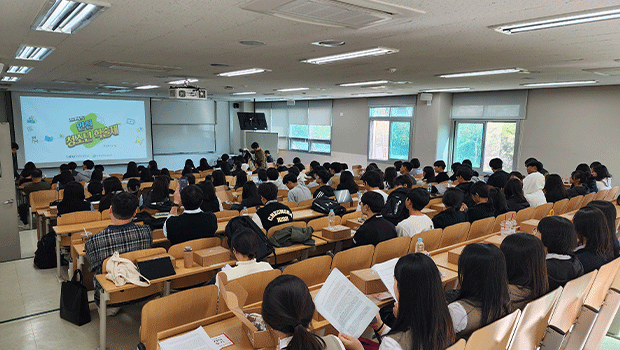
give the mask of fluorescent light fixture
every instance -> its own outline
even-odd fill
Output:
[[[1,81],[6,82],[15,82],[21,79],[19,77],[15,77],[5,76],[1,79]]]
[[[339,86],[344,87],[366,86],[369,85],[379,85],[388,83],[390,81],[384,80],[379,80],[377,81],[368,81],[364,82],[348,83],[338,84]]]
[[[179,85],[183,84],[190,83],[198,82],[200,80],[193,78],[187,78],[189,79],[177,80],[169,82],[168,83],[168,84],[175,85]]]
[[[576,12],[558,16],[546,17],[496,26],[492,27],[496,31],[507,34],[512,34],[551,28],[578,24],[589,23],[593,22],[620,18],[620,7],[616,6],[617,7],[609,7],[579,12]]]
[[[595,80],[588,80],[586,81],[576,81],[554,82],[538,83],[520,84],[525,87],[544,87],[557,86],[576,85],[580,85],[595,84],[599,82]]]
[[[268,70],[260,68],[249,68],[251,69],[246,69],[242,70],[227,72],[217,74],[218,76],[231,77],[245,75],[260,73],[267,72]]]
[[[469,77],[489,75],[505,74],[514,73],[524,72],[525,70],[518,68],[510,68],[508,69],[503,69],[484,71],[469,72],[461,73],[456,73],[439,75],[439,77],[444,78],[452,78]]]
[[[435,89],[423,90],[422,92],[436,93],[439,92],[456,92],[467,91],[471,90],[471,88],[465,87],[459,87],[455,88],[451,88]]]
[[[25,74],[32,70],[32,67],[22,66],[10,66],[7,71],[7,73],[18,74]]]
[[[73,34],[88,24],[100,14],[110,7],[110,4],[102,2],[83,2],[64,0],[48,0],[38,15],[32,26],[32,30],[69,34]]]
[[[141,86],[135,87],[135,89],[142,90],[152,89],[159,88],[159,86],[155,85],[143,85],[145,86]]]
[[[15,55],[15,59],[28,60],[41,61],[48,56],[51,52],[55,50],[54,48],[33,46],[25,45],[20,45]]]
[[[280,89],[276,90],[279,92],[287,92],[302,91],[307,90],[310,88],[302,87],[300,88],[294,88]]]
[[[257,93],[255,92],[235,92],[237,93],[232,93],[232,95],[238,95],[236,96],[243,95],[253,95]]]
[[[344,60],[357,58],[371,56],[376,56],[395,53],[400,51],[396,49],[385,48],[381,47],[376,48],[364,50],[334,55],[311,59],[304,60],[300,61],[304,63],[319,64],[324,64]]]

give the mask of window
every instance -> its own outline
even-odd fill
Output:
[[[514,170],[514,165],[516,142],[517,126],[517,121],[457,121],[455,124],[454,147],[453,161],[460,162],[465,159],[471,160],[473,168],[481,168],[485,172],[492,172],[488,164],[491,159],[496,158],[502,159],[504,170],[509,171]]]
[[[409,160],[410,140],[413,116],[413,106],[395,106],[393,107],[369,107],[370,122],[369,129],[369,149],[368,158],[372,160],[388,161],[389,160]]]
[[[321,125],[297,125],[291,124],[289,127],[289,150],[303,151],[317,153],[324,153],[331,154],[331,126]]]

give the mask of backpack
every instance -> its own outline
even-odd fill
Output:
[[[403,191],[395,190],[389,196],[387,200],[381,213],[382,216],[393,224],[396,225],[403,220],[409,217],[409,212],[406,206],[407,192]]]
[[[275,254],[275,249],[258,225],[254,222],[250,216],[240,216],[230,219],[225,228],[225,234],[228,240],[229,247],[232,243],[232,238],[239,230],[248,229],[256,233],[258,241],[258,248],[256,256],[256,260],[259,261],[271,254]]]
[[[37,249],[34,256],[34,263],[37,268],[42,269],[56,268],[56,253],[55,249],[56,241],[56,235],[53,231],[44,235],[41,240],[37,242]],[[61,265],[67,265],[68,263],[63,257],[61,260]]]
[[[335,214],[341,216],[346,214],[346,209],[335,200],[324,196],[314,199],[310,209],[325,214],[329,214],[330,210],[334,209],[333,210]]]

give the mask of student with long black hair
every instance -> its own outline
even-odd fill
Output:
[[[74,181],[70,181],[65,185],[63,199],[57,204],[57,208],[58,216],[68,213],[80,211],[89,211],[94,210],[90,202],[86,201],[84,193],[84,188],[81,183]]]
[[[573,252],[577,244],[577,238],[574,226],[572,222],[566,218],[559,216],[551,216],[541,219],[538,225],[538,231],[541,236],[541,240],[547,251],[546,258],[548,281],[549,279],[549,290],[554,290],[558,287],[563,286],[569,281],[583,275],[584,271],[581,262],[574,256]]]
[[[468,209],[467,214],[469,222],[472,223],[477,220],[481,219],[495,216],[495,209],[492,201],[489,197],[489,189],[486,183],[480,181],[475,183],[471,186],[470,191],[472,198],[476,205]]]
[[[500,248],[504,255],[506,260],[507,272],[509,284],[509,293],[513,308],[523,309],[527,303],[540,297],[547,293],[549,289],[544,246],[540,239],[530,233],[518,232],[508,236],[502,241]]]
[[[341,190],[345,189],[349,191],[350,194],[354,194],[357,193],[359,188],[353,176],[350,172],[342,172],[340,176],[340,182],[337,186],[337,190]]]
[[[590,190],[587,185],[588,178],[585,172],[577,170],[572,172],[570,180],[571,186],[567,191],[569,198],[575,197],[576,196],[589,194]]]
[[[261,206],[262,202],[260,196],[258,195],[257,188],[256,184],[252,181],[247,181],[243,186],[241,205],[242,207],[246,207],[248,208],[252,207]]]
[[[573,221],[578,238],[581,245],[576,249],[575,254],[582,264],[584,268],[584,273],[588,273],[599,268],[614,258],[614,247],[606,220],[605,216],[601,210],[590,206],[586,206],[577,211],[573,217]]]
[[[461,207],[463,202],[463,192],[455,188],[447,189],[442,198],[442,202],[447,208],[436,215],[432,219],[434,228],[444,228],[448,226],[462,222],[466,222],[468,219],[466,212],[461,211]]]
[[[612,177],[608,170],[606,166],[601,164],[599,164],[592,167],[592,175],[596,181],[596,184],[598,191],[611,189],[611,183]]]
[[[504,214],[509,211],[506,199],[504,193],[499,188],[495,187],[489,187],[489,198],[492,203],[494,210],[494,216],[498,216]]]
[[[509,293],[505,258],[501,250],[493,244],[474,243],[466,246],[463,250],[458,260],[458,280],[460,287],[455,301],[448,305],[453,322],[457,338],[468,338],[471,333],[503,317],[509,313],[511,308]]]
[[[127,164],[127,167],[126,172],[123,176],[123,180],[124,179],[135,177],[140,177],[140,175],[137,164],[135,162],[131,161]]]
[[[222,170],[216,170],[212,173],[213,179],[213,184],[215,187],[223,185],[227,185],[225,174]]]
[[[109,177],[102,182],[103,186],[103,196],[100,201],[99,208],[98,206],[98,211],[102,212],[109,209],[111,205],[112,199],[114,195],[123,192],[122,182],[116,177]]]
[[[392,328],[385,325],[379,317],[370,325],[378,334],[383,335],[380,350],[443,350],[455,343],[455,333],[442,285],[439,271],[431,258],[421,253],[407,254],[399,259],[394,270],[394,289],[398,303],[395,322]],[[346,335],[340,334],[339,337],[347,350],[362,350],[362,346],[358,340]]]
[[[308,327],[314,315],[315,307],[312,297],[307,286],[299,277],[292,275],[281,275],[270,282],[264,290],[261,313],[264,321],[272,329],[272,334],[278,341],[278,349],[295,350],[341,350],[345,347],[338,338],[332,335],[321,337],[311,332]]]
[[[545,193],[545,197],[548,203],[555,203],[555,202],[569,197],[568,193],[565,187],[561,177],[557,174],[550,174],[545,177],[545,184],[543,188],[543,192]]]
[[[589,165],[585,163],[581,163],[576,167],[576,171],[581,171],[585,173],[587,178],[587,180],[585,184],[586,186],[589,190],[588,192],[598,192],[596,181],[596,179],[592,176],[591,171],[591,169]]]
[[[620,256],[620,245],[618,239],[616,235],[616,221],[617,211],[615,205],[610,202],[602,200],[596,200],[591,202],[586,206],[597,208],[602,211],[606,219],[606,222],[609,229],[608,232],[612,241],[613,247],[613,257],[614,259]]]
[[[518,211],[522,209],[527,208],[530,206],[527,200],[524,195],[522,181],[517,178],[510,178],[506,183],[503,189],[505,195],[508,208],[511,211]]]

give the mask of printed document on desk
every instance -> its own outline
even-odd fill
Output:
[[[377,306],[345,277],[338,269],[333,269],[329,276],[316,296],[314,301],[318,312],[337,330],[341,333],[358,338],[359,338],[370,323],[379,310]]]
[[[202,327],[198,327],[196,330],[159,342],[161,350],[184,350],[188,349],[199,350],[219,350],[219,348],[207,334]]]
[[[395,266],[399,259],[400,258],[395,258],[390,260],[383,263],[375,264],[370,268],[377,273],[393,298],[397,300],[394,290],[394,272]]]

